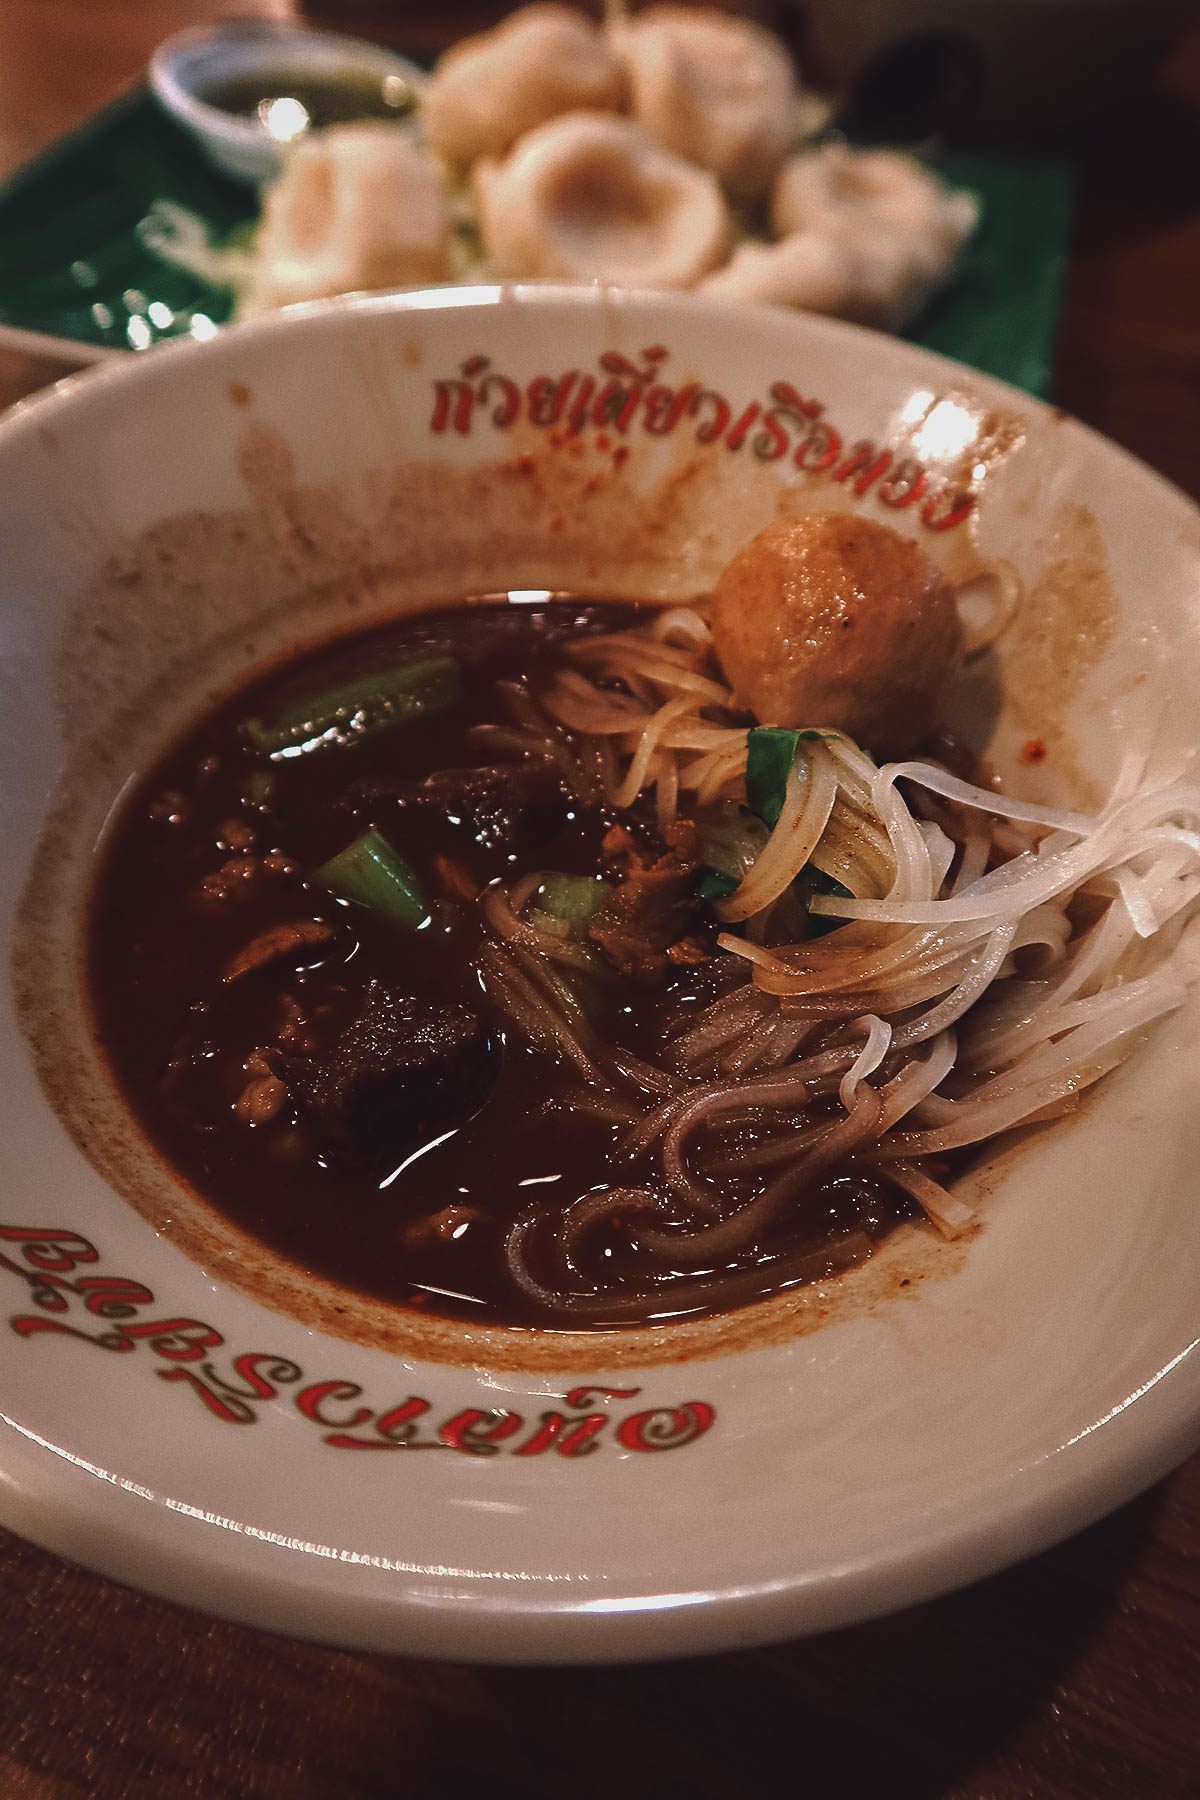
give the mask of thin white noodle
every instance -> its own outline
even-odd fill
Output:
[[[979,788],[957,778],[933,764],[911,761],[884,765],[877,774],[888,786],[901,779],[915,782],[933,792],[966,806],[992,813],[996,816],[1070,832],[1077,836],[1084,836],[1093,828],[1094,820],[1087,815],[1022,802],[993,790]]]
[[[759,857],[734,894],[717,906],[721,917],[728,922],[742,921],[761,911],[789,886],[809,858],[824,829],[836,798],[837,784],[835,771],[828,757],[798,755],[788,776],[783,806],[778,821]]]
[[[681,644],[689,648],[707,648],[711,643],[711,631],[707,622],[692,608],[676,607],[668,609],[657,616],[651,628],[651,633],[655,639],[666,643]]]
[[[583,945],[541,930],[530,921],[517,916],[518,906],[524,904],[544,878],[544,874],[535,874],[511,893],[500,887],[487,890],[482,902],[485,919],[497,934],[511,944],[551,956],[555,959],[591,973],[604,973],[595,955]],[[518,892],[523,896],[517,901]]]
[[[839,1094],[844,1107],[849,1113],[854,1106],[859,1085],[878,1068],[888,1050],[892,1037],[892,1028],[877,1017],[870,1016],[857,1020],[856,1024],[867,1028],[866,1040],[862,1050],[840,1083]]]
[[[834,1161],[846,1155],[874,1133],[880,1110],[879,1096],[864,1083],[848,1116],[813,1134],[791,1167],[773,1180],[763,1193],[725,1218],[689,1232],[667,1233],[648,1230],[639,1234],[649,1247],[687,1264],[726,1254],[746,1243],[778,1214],[783,1205]]]
[[[879,1125],[880,1136],[884,1135],[903,1117],[937,1088],[953,1068],[957,1054],[957,1041],[953,1031],[947,1031],[934,1041],[928,1056],[922,1061],[913,1059],[889,1082],[881,1090],[882,1108]]]
[[[1002,926],[995,932],[986,948],[979,952],[962,979],[946,998],[915,1020],[910,1020],[896,1030],[893,1040],[895,1049],[906,1049],[940,1033],[963,1016],[991,984],[1009,951],[1015,931],[1014,926]]]
[[[595,664],[601,674],[617,676],[632,686],[637,680],[652,681],[667,691],[674,689],[695,695],[697,699],[711,705],[729,706],[731,699],[730,689],[700,673],[695,655],[646,640],[639,644],[618,645],[616,639],[582,639],[576,649],[576,660]]]
[[[904,1160],[896,1160],[886,1164],[889,1177],[912,1194],[941,1233],[949,1239],[958,1236],[975,1223],[975,1215],[971,1207],[948,1192],[939,1184],[912,1163]]]
[[[1182,1004],[1185,991],[1169,984],[1156,984],[1153,992],[1137,996],[1138,1003],[1081,1025],[1054,1044],[1045,1045],[1011,1074],[993,1079],[965,1101],[943,1104],[942,1113],[952,1104],[953,1122],[920,1132],[895,1134],[889,1141],[892,1153],[907,1156],[935,1155],[993,1136],[1022,1122],[1029,1115],[1066,1094],[1075,1094],[1090,1085],[1118,1061],[1122,1052],[1113,1049],[1118,1041]]]
[[[748,985],[726,996],[709,1007],[694,1026],[675,1039],[674,1050],[679,1060],[687,1066],[728,1042],[742,1031],[748,1022],[757,1022],[770,1003]]]
[[[916,821],[891,783],[884,768],[877,773],[872,785],[871,800],[874,811],[885,825],[894,865],[894,875],[887,899],[899,901],[931,900],[936,894],[928,848]]]
[[[854,993],[892,981],[901,981],[950,965],[965,957],[995,929],[995,921],[987,920],[942,931],[918,930],[893,935],[891,942],[881,945],[873,933],[874,947],[846,951],[840,936],[832,951],[825,941],[784,948],[785,954],[767,953],[756,961],[755,983],[798,1004],[807,996],[822,998],[842,993]],[[731,937],[723,946],[736,951],[739,940]]]
[[[964,845],[959,870],[950,891],[953,896],[971,886],[986,870],[991,842],[985,833],[975,833],[968,837]]]
[[[918,828],[925,842],[932,872],[931,894],[936,895],[940,892],[954,859],[956,848],[954,841],[934,822],[918,821]]]
[[[677,761],[671,757],[661,757],[658,762],[655,780],[656,806],[659,827],[663,829],[676,820],[678,812],[678,796],[679,782]]]
[[[1024,911],[1077,887],[1096,874],[1141,852],[1140,839],[1120,813],[1104,818],[1094,832],[1066,850],[1053,850],[1048,854],[1026,852],[976,881],[972,887],[949,899],[920,902],[842,900],[836,897],[821,897],[811,902],[811,911],[826,916],[898,924],[964,923],[968,921],[998,917],[1006,911]],[[1200,790],[1195,791],[1194,804],[1200,809]],[[1141,800],[1128,804],[1144,811]]]
[[[668,702],[654,714],[643,729],[637,748],[625,777],[611,796],[614,805],[621,809],[627,809],[641,791],[658,741],[669,724],[688,708],[689,701],[685,698]]]

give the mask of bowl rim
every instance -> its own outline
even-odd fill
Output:
[[[234,340],[247,344],[292,328],[297,322],[348,313],[454,309],[481,306],[556,304],[604,309],[608,304],[671,305],[725,319],[778,324],[781,316],[799,318],[805,329],[833,339],[856,338],[865,345],[883,342],[945,377],[967,375],[976,391],[1009,402],[1018,400],[1023,410],[1065,425],[1161,493],[1172,504],[1200,516],[1200,500],[1133,452],[1062,406],[944,354],[879,329],[830,316],[782,308],[769,302],[606,283],[514,280],[357,291],[288,304],[257,317],[224,323],[212,337],[173,337],[151,345],[155,367],[165,359],[210,354],[209,344]],[[141,352],[112,355],[72,372],[14,402],[0,414],[0,439],[15,422],[58,402],[58,397],[84,383],[91,393],[112,382],[143,378],[148,363]]]

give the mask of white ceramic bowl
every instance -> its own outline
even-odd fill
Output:
[[[1091,802],[1134,742],[1162,764],[1193,748],[1200,665],[1200,524],[1183,497],[1119,451],[1034,400],[894,341],[823,320],[660,296],[486,288],[340,302],[271,319],[78,379],[0,423],[4,587],[0,631],[0,881],[14,964],[0,1019],[6,1130],[0,1148],[0,1518],[18,1532],[124,1580],[261,1625],[376,1648],[474,1658],[606,1659],[693,1651],[846,1624],[982,1575],[1084,1524],[1164,1473],[1200,1441],[1198,1005],[1172,1017],[1080,1114],[1007,1151],[972,1183],[985,1226],[967,1247],[947,1248],[914,1225],[847,1279],[707,1324],[593,1337],[433,1327],[337,1293],[220,1226],[138,1147],[88,1033],[77,971],[80,915],[96,833],[131,775],[250,660],[401,610],[504,586],[629,596],[703,591],[734,547],[783,509],[858,508],[915,535],[958,580],[989,570],[1022,598],[1015,621],[958,693],[957,714],[1023,792]]]
[[[237,179],[261,184],[278,174],[283,147],[262,122],[236,117],[203,99],[223,82],[238,77],[271,77],[277,75],[343,78],[362,74],[381,81],[393,75],[418,95],[429,77],[418,65],[384,48],[350,36],[309,30],[292,23],[252,20],[181,31],[157,47],[149,66],[150,87],[163,108],[194,136],[214,166]]]

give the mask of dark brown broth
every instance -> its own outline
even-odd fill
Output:
[[[296,1264],[370,1296],[456,1318],[531,1326],[610,1322],[601,1313],[582,1321],[537,1304],[515,1285],[502,1257],[508,1226],[534,1202],[545,1202],[548,1230],[561,1205],[593,1190],[653,1176],[615,1155],[616,1128],[563,1101],[580,1079],[522,1041],[490,1008],[472,962],[482,934],[477,906],[443,895],[428,929],[406,932],[307,884],[303,877],[372,824],[382,829],[436,894],[435,857],[449,858],[482,887],[538,870],[594,873],[610,815],[567,801],[536,817],[535,838],[512,849],[481,846],[465,821],[355,793],[362,784],[408,779],[494,760],[467,736],[472,726],[505,719],[496,682],[524,678],[535,690],[551,676],[569,636],[629,626],[631,606],[563,601],[542,606],[493,604],[375,628],[285,663],[218,706],[165,756],[125,802],[102,853],[90,922],[90,975],[97,1033],[135,1115],[165,1160],[217,1210]],[[294,1001],[323,1043],[352,1018],[372,977],[408,994],[461,1001],[485,1015],[505,1043],[497,1085],[475,1120],[413,1155],[390,1180],[322,1165],[302,1111],[286,1105],[270,1122],[251,1128],[232,1109],[251,1078],[242,1066],[259,1046],[277,1043],[284,1005]],[[269,762],[245,741],[244,721],[368,671],[432,650],[453,651],[464,669],[464,702],[416,725],[393,728],[348,747]],[[908,1210],[902,1201],[858,1180],[833,1177],[793,1212],[786,1229],[731,1264],[733,1305],[799,1280],[794,1253],[811,1246],[821,1273],[825,1251],[851,1233],[881,1234]],[[595,1001],[599,1027],[649,1057],[661,1040],[663,1018],[702,1003],[705,977],[681,969],[654,987],[630,985]],[[221,974],[238,948],[279,920],[322,919],[335,926],[332,942],[228,984]],[[595,1250],[606,1276],[639,1290],[646,1278],[628,1234],[616,1229]],[[716,1309],[712,1301],[673,1303],[667,1281],[642,1318]],[[462,1227],[451,1237],[420,1236],[420,1221],[460,1206]],[[221,872],[233,898],[206,901],[202,884]],[[283,855],[293,872],[270,872],[258,859]],[[265,804],[253,792],[268,768],[274,785]],[[733,1178],[730,1197],[747,1198],[754,1187]]]

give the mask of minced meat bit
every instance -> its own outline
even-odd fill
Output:
[[[708,956],[699,932],[695,897],[696,877],[704,859],[699,832],[693,820],[681,820],[667,826],[662,833],[663,851],[643,848],[625,825],[614,825],[602,842],[605,875],[616,884],[589,927],[588,935],[621,973],[641,980],[660,977],[670,963],[689,963]]]

